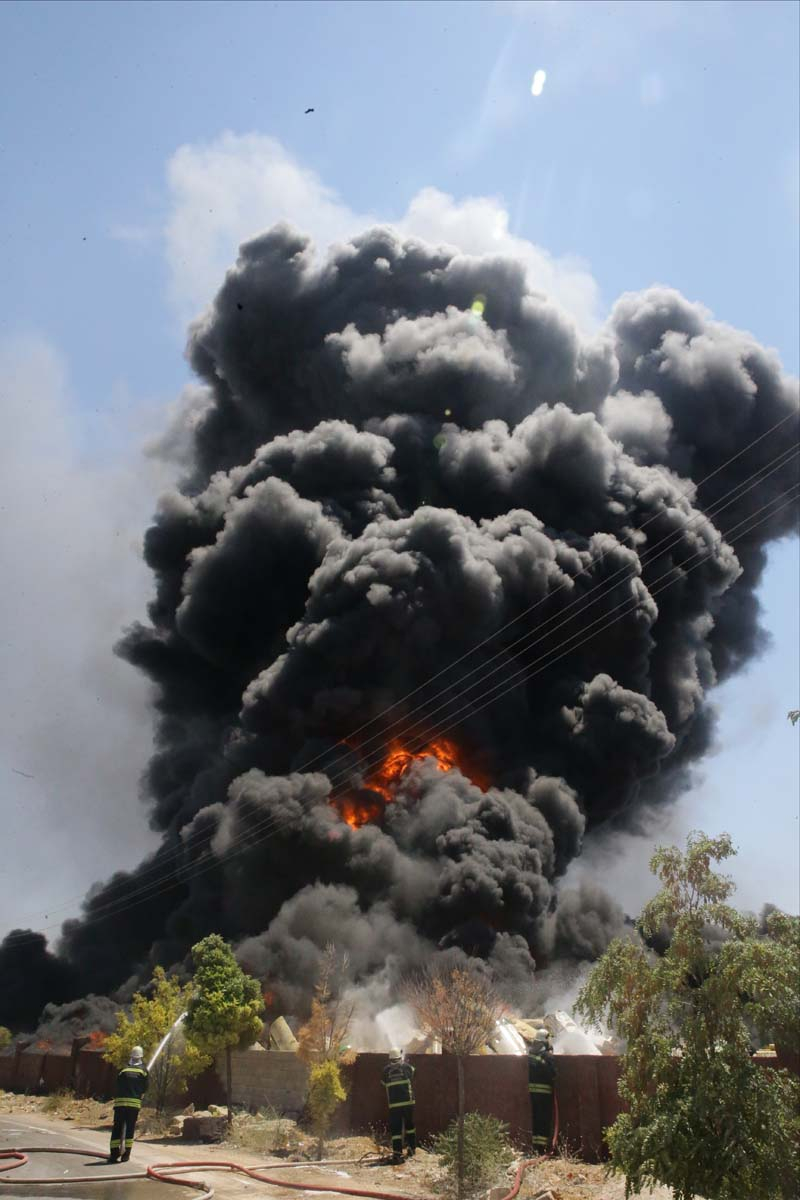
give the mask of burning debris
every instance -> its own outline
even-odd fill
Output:
[[[150,860],[90,890],[82,919],[65,924],[57,955],[18,931],[0,948],[0,1020],[36,1022],[46,977],[58,980],[62,1000],[89,990],[108,993],[162,965],[181,963],[190,945],[212,929],[237,942],[240,959],[275,992],[277,1010],[305,1013],[326,941],[349,953],[351,982],[373,1014],[396,1003],[399,979],[435,954],[479,961],[524,1012],[535,966],[592,959],[624,925],[622,911],[596,888],[565,892],[559,880],[595,828],[624,827],[680,791],[714,735],[709,691],[763,645],[756,594],[769,542],[797,528],[798,392],[771,351],[664,287],[622,297],[599,335],[583,340],[567,317],[529,286],[521,264],[499,257],[475,258],[374,229],[318,261],[302,236],[281,226],[244,245],[211,308],[191,329],[188,354],[200,382],[165,444],[188,468],[182,485],[163,497],[144,546],[156,585],[147,621],[126,630],[117,651],[155,684],[156,748],[142,785],[162,844]]]

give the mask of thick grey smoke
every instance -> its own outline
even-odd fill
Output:
[[[165,440],[187,469],[184,485],[163,498],[144,547],[157,587],[148,620],[127,630],[118,651],[156,685],[157,747],[143,782],[162,848],[139,869],[92,891],[83,920],[66,926],[59,952],[83,990],[109,991],[154,963],[180,962],[193,940],[214,929],[240,943],[240,956],[289,1007],[302,1006],[327,939],[349,950],[351,979],[391,999],[400,975],[434,952],[478,956],[516,1000],[528,993],[535,965],[591,960],[624,925],[620,908],[593,888],[559,895],[559,881],[593,826],[632,827],[644,807],[668,802],[709,744],[714,725],[709,691],[762,645],[756,593],[768,543],[797,529],[798,390],[772,353],[667,288],[625,295],[598,336],[585,341],[559,309],[529,289],[521,265],[502,257],[468,257],[374,228],[318,263],[306,239],[285,226],[246,244],[208,313],[191,330],[188,354],[200,381],[183,421]],[[446,772],[425,758],[380,792],[375,769],[397,742],[418,750],[445,736],[460,767]],[[356,811],[374,818],[354,829],[341,816]]]

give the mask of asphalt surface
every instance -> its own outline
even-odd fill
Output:
[[[92,1184],[70,1183],[70,1177],[92,1175],[105,1176],[132,1170],[144,1170],[144,1164],[136,1161],[135,1148],[130,1163],[112,1166],[91,1155],[37,1154],[30,1156],[30,1161],[22,1167],[0,1174],[0,1180],[15,1181],[0,1183],[0,1200],[5,1196],[19,1196],[29,1200],[139,1200],[176,1200],[197,1195],[188,1189],[175,1190],[174,1186],[149,1180],[123,1180]],[[0,1115],[0,1150],[29,1146],[69,1146],[89,1150],[99,1149],[98,1140],[54,1130],[33,1119]],[[26,1177],[50,1177],[64,1181],[60,1186],[24,1186],[23,1182]]]

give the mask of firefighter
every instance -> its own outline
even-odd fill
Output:
[[[389,1123],[392,1146],[392,1163],[398,1164],[403,1162],[403,1149],[405,1144],[409,1158],[415,1154],[416,1142],[413,1083],[414,1067],[404,1061],[402,1052],[394,1047],[389,1054],[389,1061],[382,1074],[382,1083],[386,1090],[389,1113]]]
[[[133,1144],[135,1127],[148,1081],[148,1072],[143,1063],[143,1049],[139,1046],[133,1046],[128,1065],[120,1071],[117,1077],[114,1105],[113,1123],[109,1159],[109,1163],[125,1162],[129,1160]]]
[[[555,1069],[549,1031],[542,1027],[535,1031],[533,1044],[529,1047],[528,1062],[529,1088],[532,1117],[532,1138],[534,1154],[548,1154],[552,1148],[554,1121],[554,1099]]]

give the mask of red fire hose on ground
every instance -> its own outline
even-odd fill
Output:
[[[148,1166],[144,1171],[113,1172],[103,1176],[70,1176],[69,1183],[102,1183],[146,1179],[192,1188],[201,1193],[201,1200],[213,1200],[215,1190],[203,1181],[183,1177],[185,1173],[199,1167],[205,1170],[223,1170],[233,1172],[272,1186],[299,1191],[321,1191],[348,1196],[362,1197],[368,1200],[431,1200],[424,1197],[411,1197],[398,1193],[315,1183],[292,1182],[264,1172],[331,1165],[339,1166],[360,1164],[365,1165],[367,1160],[356,1160],[329,1160],[319,1163],[288,1163],[266,1164],[264,1168],[245,1166],[229,1160],[187,1160],[174,1163],[159,1163]],[[28,1164],[30,1154],[44,1153],[75,1154],[106,1160],[106,1153],[82,1148],[33,1146],[0,1151],[0,1164],[0,1172],[12,1170]],[[518,1194],[526,1171],[545,1159],[547,1155],[521,1161],[511,1188],[501,1200],[513,1200]],[[37,1186],[62,1185],[66,1182],[63,1177],[27,1177],[13,1182]],[[557,1143],[559,1128],[558,1104],[554,1096],[554,1124],[551,1150]],[[0,1184],[11,1183],[11,1179],[0,1179]]]
[[[26,1177],[13,1183],[40,1186],[56,1185],[63,1186],[65,1182],[86,1184],[148,1179],[192,1188],[200,1192],[202,1200],[212,1200],[215,1190],[203,1181],[183,1177],[185,1173],[199,1167],[208,1170],[224,1170],[245,1175],[260,1182],[277,1187],[301,1191],[327,1192],[349,1196],[364,1197],[368,1200],[431,1200],[424,1197],[412,1197],[398,1193],[315,1183],[301,1183],[278,1178],[257,1167],[251,1168],[228,1160],[188,1160],[175,1163],[158,1163],[147,1167],[144,1171],[115,1172],[101,1176],[70,1176],[67,1181],[62,1177]],[[22,1167],[29,1162],[29,1155],[38,1153],[77,1154],[106,1160],[107,1154],[82,1148],[34,1146],[0,1150],[0,1160],[7,1159],[12,1161],[0,1162],[0,1172]],[[518,1195],[525,1171],[542,1160],[538,1158],[520,1162],[511,1190],[501,1200],[513,1200]],[[302,1167],[312,1168],[321,1165],[352,1165],[363,1160],[333,1160],[326,1164],[300,1163],[267,1164],[270,1171]],[[11,1183],[12,1179],[0,1179],[0,1184]]]

